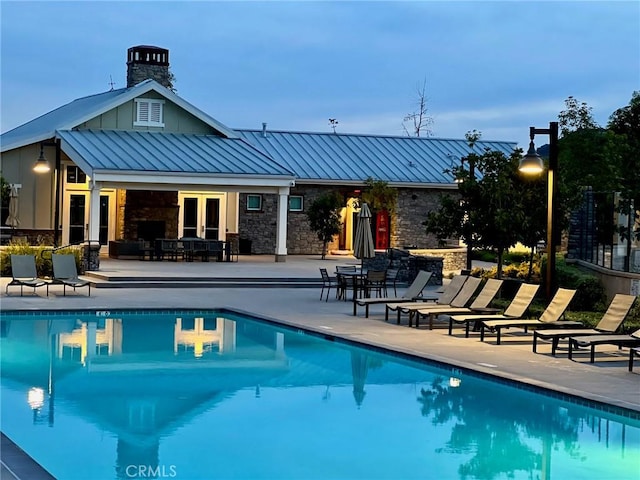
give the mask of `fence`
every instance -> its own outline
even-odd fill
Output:
[[[568,257],[585,261],[598,266],[618,271],[640,273],[640,240],[634,236],[640,229],[638,221],[638,211],[621,212],[619,195],[614,192],[595,192],[588,187],[583,193],[583,202],[581,208],[574,212],[571,218],[568,249]]]

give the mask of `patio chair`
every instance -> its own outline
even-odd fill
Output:
[[[385,292],[385,296],[388,296],[388,290],[392,285],[394,294],[397,298],[397,283],[399,275],[400,269],[388,269],[387,272],[386,279]]]
[[[605,344],[618,346],[620,348],[624,347],[635,348],[640,347],[640,329],[639,329],[628,335],[623,335],[607,334],[569,337],[569,352],[568,357],[571,361],[573,358],[573,350],[582,347],[590,347],[590,363],[595,363],[595,347],[598,345],[605,345]]]
[[[520,327],[527,331],[528,327],[577,327],[583,324],[577,321],[573,321],[559,320],[564,314],[575,294],[577,290],[559,288],[539,319],[535,319],[483,320],[481,326],[481,341],[484,341],[485,330],[497,333],[497,345],[501,344],[501,332],[502,328]]]
[[[592,329],[585,328],[569,329],[537,329],[534,331],[532,348],[534,353],[537,353],[537,342],[538,338],[552,341],[552,355],[554,357],[560,340],[573,336],[580,335],[578,336],[609,334],[614,334],[621,325],[629,312],[634,302],[636,297],[632,295],[616,294],[603,316],[596,326]]]
[[[57,284],[63,284],[63,296],[66,296],[66,287],[69,286],[74,289],[86,286],[88,287],[88,296],[90,296],[91,283],[78,277],[76,265],[75,256],[68,254],[52,254],[53,274],[53,279],[50,285]],[[47,285],[47,294],[48,292],[49,285]]]
[[[458,275],[453,277],[449,283],[440,294],[434,296],[426,297],[422,300],[433,301],[436,305],[450,305],[453,300],[454,300],[468,280],[469,276],[465,275]],[[397,315],[397,324],[400,324],[401,316],[402,313],[407,313],[411,314],[411,310],[416,310],[424,307],[424,303],[418,303],[415,301],[400,303],[387,303],[385,311],[385,321],[388,321],[390,311],[396,311]],[[468,299],[474,293],[470,293]]]
[[[364,279],[364,296],[367,298],[371,298],[375,292],[377,298],[384,297],[383,292],[385,291],[386,279],[386,270],[368,270],[365,278]]]
[[[426,297],[422,297],[422,292],[427,285],[433,273],[421,270],[402,296],[398,297],[363,298],[356,299],[354,302],[353,311],[354,317],[357,313],[357,306],[365,306],[365,317],[368,318],[369,314],[369,305],[398,302],[399,303],[412,301],[416,301]]]
[[[351,266],[336,266],[336,276],[338,283],[338,298],[346,300],[348,295],[347,294],[349,289],[354,290],[354,281],[353,277],[347,276],[341,276],[340,274],[344,272],[356,272],[356,266],[355,265]]]
[[[319,268],[323,283],[320,298],[321,301],[323,296],[325,288],[327,292],[325,301],[328,301],[329,294],[332,287],[336,288],[336,298],[338,294],[337,290],[338,288],[338,279],[334,276],[330,276],[326,268]]]
[[[474,300],[467,306],[457,306],[462,301],[464,301],[464,297],[460,300],[458,300],[467,286],[472,284],[468,281],[475,277],[471,277],[465,284],[460,292],[449,306],[435,305],[427,305],[424,309],[420,309],[415,312],[416,320],[416,329],[419,325],[420,317],[425,316],[429,318],[429,329],[433,329],[433,321],[440,315],[452,315],[456,314],[471,313],[492,310],[489,306],[503,284],[503,280],[499,279],[488,279]]]
[[[21,255],[13,254],[10,255],[11,263],[12,279],[6,286],[6,292],[8,295],[9,286],[15,285],[20,287],[20,295],[23,296],[23,289],[25,286],[33,288],[34,295],[36,292],[36,288],[47,285],[49,283],[45,280],[37,277],[37,273],[35,259],[34,255]]]
[[[465,338],[469,338],[470,326],[473,322],[478,329],[482,320],[500,319],[505,320],[523,318],[535,296],[539,289],[539,285],[523,283],[512,300],[509,305],[502,314],[492,311],[484,313],[480,313],[464,315],[453,315],[449,317],[449,335],[452,335],[453,323],[465,323]]]

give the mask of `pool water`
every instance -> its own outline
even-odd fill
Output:
[[[92,480],[142,478],[209,479],[561,479],[640,479],[640,420],[632,414],[542,394],[442,365],[431,365],[338,342],[226,311],[100,311],[96,312],[4,312],[1,321],[1,426],[3,432],[58,479]]]

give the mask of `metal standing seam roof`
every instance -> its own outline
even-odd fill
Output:
[[[278,176],[293,178],[293,173],[283,167],[242,139],[231,139],[213,135],[179,134],[152,132],[107,130],[83,130],[79,131],[60,131],[56,133],[63,143],[63,151],[78,158],[71,158],[77,162],[87,162],[81,168],[91,177],[95,171],[107,171],[161,173],[184,173],[188,174]]]
[[[471,154],[467,140],[445,139],[417,137],[275,131],[250,130],[236,129],[238,133],[295,174],[298,180],[321,181],[335,180],[361,182],[370,177],[392,183],[453,184],[453,177],[443,171],[459,164],[461,158]],[[487,149],[500,151],[509,156],[517,146],[517,142],[495,141],[478,141],[474,151],[480,153]]]

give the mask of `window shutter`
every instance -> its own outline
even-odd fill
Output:
[[[162,123],[162,104],[159,102],[150,102],[151,109],[149,117],[149,122],[157,124]]]
[[[149,122],[149,102],[143,101],[138,101],[138,122],[145,122],[143,123]]]

